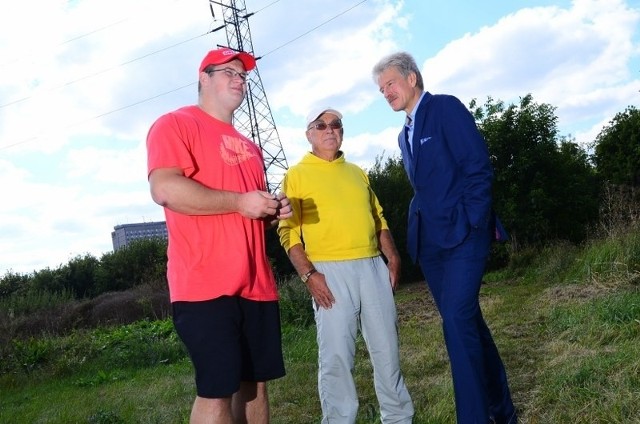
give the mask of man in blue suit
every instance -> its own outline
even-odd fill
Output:
[[[386,100],[394,111],[404,111],[407,117],[405,125],[398,138],[405,169],[415,193],[409,207],[408,230],[408,250],[413,260],[419,263],[441,316],[445,341],[450,360],[458,424],[517,423],[516,413],[511,397],[503,364],[480,309],[479,292],[496,225],[492,209],[492,186],[493,172],[486,144],[469,110],[455,97],[448,95],[434,95],[425,91],[421,74],[412,56],[402,51],[383,58],[373,69],[373,76]]]

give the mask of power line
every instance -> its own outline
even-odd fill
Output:
[[[113,22],[104,26],[83,34],[74,37],[59,43],[54,47],[58,47],[67,44],[71,42],[76,41],[107,29],[116,25],[118,25],[126,21],[129,18],[125,18],[120,20],[116,22]],[[16,58],[12,60],[1,64],[0,65],[1,68],[19,61],[20,58]]]
[[[148,57],[194,40],[213,32],[214,32],[218,29],[214,29],[202,34],[166,47],[135,58],[121,63],[117,65],[102,70],[92,74],[86,75],[77,79],[69,81],[63,84],[48,90],[49,91],[53,91],[61,89],[76,83],[105,73]],[[35,96],[31,95],[0,105],[0,109],[28,100]]]
[[[195,81],[190,83],[168,91],[141,100],[116,109],[111,110],[67,125],[58,129],[59,130],[68,129],[109,115],[152,100],[158,98],[194,85],[197,83]],[[4,150],[38,139],[41,135],[35,135],[33,136],[15,143],[4,146],[0,146],[0,150]]]
[[[64,83],[55,87],[49,89],[48,92],[55,91],[85,80],[89,79],[135,62],[156,54],[187,43],[223,28],[224,26],[215,28],[197,36],[193,37],[163,48],[99,71]],[[358,3],[289,41],[259,57],[257,59],[264,57],[296,41],[348,12],[368,0],[363,0]],[[70,39],[60,43],[62,45],[85,37],[125,21],[126,19],[116,22],[76,37]],[[32,99],[35,95],[30,95],[0,105],[0,109]],[[257,13],[279,2],[281,0],[275,0],[252,14]]]
[[[284,44],[270,51],[265,54],[260,56],[261,58],[270,54],[292,43],[314,31],[332,21],[345,14],[368,0],[363,0],[351,7],[336,15],[304,33]]]
[[[77,82],[91,78],[156,54],[189,42],[226,27],[223,25],[210,30],[202,34],[135,58],[122,63],[100,71],[65,83],[49,90],[52,91],[64,88]],[[62,129],[71,128],[89,121],[100,118],[169,94],[195,84],[194,82],[189,84],[146,98],[134,103],[73,123],[61,128]],[[363,0],[354,5],[287,42],[261,56],[255,59],[259,59],[272,53],[292,43],[309,34],[366,2],[368,0]],[[41,135],[37,135],[27,139],[11,144],[4,146],[0,146],[0,150],[4,150],[19,145],[38,139]],[[35,96],[28,96],[5,104],[0,105],[0,109],[28,100]],[[123,20],[118,22],[66,41],[65,43],[73,41],[117,24]],[[253,14],[257,13],[279,2],[281,0],[276,0],[263,7]]]
[[[129,19],[130,18],[124,18],[126,19],[121,19],[121,20],[104,26],[95,30],[89,32],[72,38],[60,43],[59,45],[63,45],[83,38],[98,32],[102,31],[111,27],[122,23]]]
[[[274,4],[279,2],[281,0],[275,0],[269,4],[259,9],[252,13],[254,14],[258,13],[267,8],[273,5]]]

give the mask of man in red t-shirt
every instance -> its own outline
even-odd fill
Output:
[[[239,133],[232,125],[233,112],[241,105],[246,93],[246,74],[255,67],[255,59],[250,54],[222,48],[208,52],[199,67],[198,104],[181,108],[162,116],[152,125],[147,137],[148,175],[153,201],[164,207],[169,236],[167,274],[176,330],[189,352],[195,371],[197,394],[191,413],[191,423],[229,423],[233,422],[268,423],[269,417],[266,381],[284,376],[276,283],[265,252],[265,231],[274,221],[292,216],[289,200],[283,195],[267,193],[262,155],[258,146]]]

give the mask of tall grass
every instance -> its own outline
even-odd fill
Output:
[[[11,318],[18,316],[25,315],[38,311],[51,309],[53,307],[64,305],[74,300],[74,294],[69,290],[63,290],[55,292],[44,290],[30,290],[25,293],[19,292],[15,292],[6,297],[0,298],[0,309],[1,313]]]
[[[186,358],[186,352],[176,334],[170,319],[159,321],[140,321],[134,324],[109,328],[101,328],[90,331],[76,331],[65,337],[48,336],[24,339],[15,339],[1,350],[0,365],[0,384],[15,385],[37,377],[43,379],[73,376],[78,376],[79,380],[103,379],[113,370],[149,367],[161,364],[174,363]]]

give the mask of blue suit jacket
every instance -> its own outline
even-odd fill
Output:
[[[417,262],[420,246],[432,246],[436,248],[452,248],[463,242],[473,228],[487,228],[495,225],[492,210],[492,188],[493,172],[486,144],[469,110],[455,97],[447,95],[433,95],[426,92],[419,104],[415,115],[413,136],[411,141],[413,153],[409,152],[406,145],[404,127],[398,138],[405,169],[414,190],[414,196],[410,204],[408,219],[408,250],[413,260]]]

